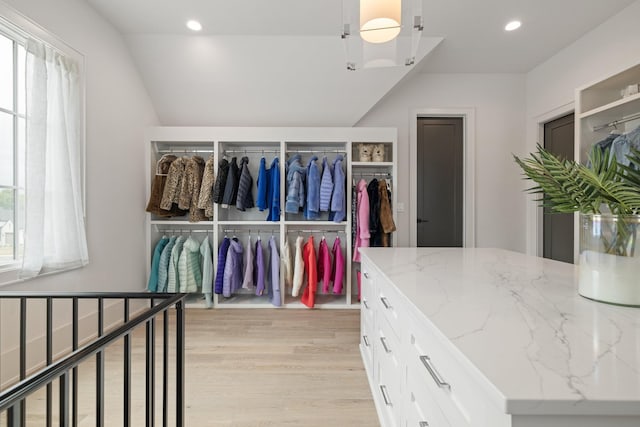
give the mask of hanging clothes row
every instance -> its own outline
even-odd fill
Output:
[[[344,156],[338,155],[331,165],[325,156],[322,160],[322,171],[317,163],[318,157],[314,155],[309,160],[305,168],[302,164],[301,154],[295,154],[287,161],[286,172],[286,184],[287,192],[285,208],[285,213],[297,214],[302,211],[304,218],[308,220],[314,220],[319,218],[322,212],[329,212],[329,220],[338,223],[344,221],[346,214],[346,200],[345,196],[346,182],[343,167]]]
[[[164,154],[156,165],[156,173],[152,182],[151,193],[147,206],[146,211],[163,218],[186,215],[188,212],[190,222],[195,222],[213,219],[212,192],[215,180],[214,173],[214,159],[212,154],[206,162],[202,157],[196,155],[189,157],[177,157],[172,154]]]
[[[611,155],[611,159],[615,158],[618,164],[626,166],[633,166],[627,156],[631,154],[631,149],[640,150],[640,126],[638,126],[630,132],[623,134],[614,130],[603,140],[595,144],[603,153],[608,149],[610,149]]]
[[[275,157],[271,163],[270,168],[266,169],[266,159],[261,157],[257,182],[257,200],[253,196],[254,179],[249,169],[249,157],[241,157],[240,166],[237,162],[237,157],[232,157],[230,162],[225,158],[221,159],[218,165],[218,171],[212,196],[213,202],[227,209],[231,206],[235,207],[242,212],[257,206],[260,211],[268,211],[267,221],[280,221],[280,175],[279,158]]]
[[[169,292],[194,293],[201,292],[205,295],[207,306],[211,306],[213,268],[212,249],[208,234],[200,243],[192,234],[184,235],[180,234],[168,236],[163,235],[154,248],[150,275],[147,287],[150,292]]]
[[[324,235],[320,242],[316,254],[314,236],[310,235],[305,244],[303,236],[298,236],[295,241],[295,252],[291,251],[289,239],[285,239],[285,245],[282,252],[283,260],[283,270],[286,289],[291,289],[291,297],[298,297],[302,289],[301,302],[311,309],[315,304],[315,297],[318,292],[318,284],[322,284],[321,293],[326,294],[342,294],[345,272],[345,261],[340,238],[336,236],[331,251]]]
[[[268,258],[264,255],[262,241],[259,235],[254,245],[250,234],[245,248],[236,236],[230,238],[225,236],[220,245],[218,255],[218,260],[214,285],[214,292],[228,298],[242,289],[254,292],[258,296],[267,295],[272,305],[281,306],[280,275],[280,257],[275,237],[271,236],[267,244]]]
[[[364,179],[360,179],[352,189],[352,233],[353,261],[360,262],[360,256],[359,247],[387,247],[391,246],[390,234],[396,230],[391,204],[392,197],[391,180],[378,180],[374,177],[368,184]]]

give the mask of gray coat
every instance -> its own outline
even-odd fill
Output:
[[[243,211],[255,207],[254,200],[252,192],[253,188],[253,179],[250,173],[248,166],[249,161],[248,157],[244,157],[241,159],[240,170],[240,174],[237,197],[236,204],[236,209]]]

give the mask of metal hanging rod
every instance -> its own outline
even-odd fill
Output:
[[[281,150],[251,150],[236,149],[232,150],[225,150],[224,149],[223,154],[265,154],[267,153],[272,154],[279,154]]]
[[[344,234],[347,233],[343,230],[339,230],[319,229],[290,229],[286,231],[288,232],[286,233],[340,233]]]
[[[213,232],[213,229],[176,229],[172,228],[170,229],[158,229],[158,232],[165,233],[171,233],[175,234],[178,233],[182,234],[185,233],[206,233]]]
[[[222,232],[225,233],[246,233],[251,234],[252,232],[257,233],[270,233],[272,234],[276,233],[280,233],[278,232],[280,231],[275,228],[271,229],[251,229],[248,228],[244,229],[223,229]]]
[[[315,150],[303,150],[291,149],[287,149],[286,153],[290,153],[311,154],[330,153],[334,153],[347,154],[347,151],[343,150],[336,149],[322,150],[323,149]]]
[[[214,149],[164,149],[162,150],[157,150],[157,153],[163,154],[184,153],[214,153]]]
[[[616,120],[606,124],[593,127],[593,132],[608,128],[612,127],[616,127],[619,123],[620,124],[638,119],[640,119],[640,113],[636,113],[622,119]]]
[[[391,173],[371,172],[353,172],[352,175],[357,176],[377,176],[386,177],[390,180],[392,179],[392,175]]]

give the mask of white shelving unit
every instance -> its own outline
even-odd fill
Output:
[[[150,192],[150,184],[155,172],[156,163],[164,153],[172,152],[176,155],[200,155],[206,160],[211,153],[215,156],[216,174],[219,160],[224,156],[229,160],[235,155],[239,164],[242,157],[248,157],[251,174],[254,180],[254,198],[257,194],[255,188],[261,157],[265,156],[267,169],[275,156],[280,160],[280,219],[276,221],[266,221],[268,211],[260,212],[256,207],[243,212],[234,207],[224,208],[215,203],[213,220],[190,223],[187,216],[178,218],[159,218],[147,213],[147,274],[151,261],[152,253],[157,241],[166,230],[195,230],[199,233],[208,232],[213,241],[214,271],[217,264],[218,245],[226,235],[235,234],[244,246],[250,233],[254,244],[258,235],[262,238],[265,255],[268,241],[272,235],[276,237],[280,253],[286,238],[294,253],[296,235],[308,236],[313,233],[317,245],[322,237],[326,236],[330,250],[335,236],[339,234],[346,264],[343,291],[340,295],[317,293],[315,308],[332,309],[359,308],[356,279],[351,260],[353,256],[351,244],[351,187],[353,182],[361,177],[386,177],[396,184],[397,132],[396,128],[284,128],[204,127],[156,127],[148,129],[146,136],[148,167],[147,199]],[[286,177],[285,166],[289,157],[296,154],[302,155],[302,163],[305,167],[311,155],[318,155],[318,164],[322,169],[322,160],[325,155],[331,164],[338,154],[344,155],[343,166],[346,178],[346,219],[338,224],[330,220],[325,212],[316,220],[305,220],[302,214],[285,213],[286,189]],[[214,308],[268,308],[273,307],[265,296],[258,296],[248,293],[238,292],[228,299],[214,294],[213,303]],[[385,144],[385,162],[352,162],[352,158],[357,158],[357,147],[358,143]],[[282,308],[306,308],[297,297],[292,297],[289,289],[285,289],[281,265]],[[206,307],[202,295],[193,295],[188,299],[187,307]],[[396,202],[397,192],[394,187],[392,205],[393,216],[397,219]]]
[[[640,125],[640,93],[624,97],[621,92],[629,85],[640,84],[640,63],[623,71],[588,85],[576,89],[575,152],[575,158],[585,163],[592,146],[607,137],[613,129],[621,133],[628,133]],[[578,215],[575,215],[574,228],[576,238],[574,244],[574,261],[578,261],[579,252],[578,243],[579,228]]]

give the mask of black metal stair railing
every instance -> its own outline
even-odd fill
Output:
[[[132,395],[131,383],[132,347],[131,335],[135,328],[145,324],[145,426],[155,426],[155,401],[156,355],[155,350],[156,318],[161,315],[163,327],[162,360],[162,426],[175,425],[179,427],[184,426],[184,302],[185,294],[115,293],[48,294],[28,293],[0,293],[0,299],[19,299],[19,382],[0,392],[0,422],[5,415],[7,427],[22,427],[27,425],[27,397],[46,387],[45,412],[45,426],[53,426],[53,383],[58,379],[58,424],[65,427],[78,425],[78,367],[94,355],[96,364],[95,377],[96,392],[95,407],[96,426],[105,426],[105,350],[119,340],[123,339],[123,386],[122,395],[123,403],[122,426],[131,427]],[[29,301],[46,300],[46,345],[45,367],[27,376],[27,312]],[[71,352],[57,360],[53,361],[54,335],[54,301],[70,300],[72,305],[71,322]],[[79,348],[79,300],[97,300],[97,337]],[[175,306],[175,402],[175,423],[170,423],[169,414],[169,352],[170,310]],[[114,327],[105,334],[105,300],[123,300],[122,324]],[[143,312],[130,317],[131,300],[148,300],[149,304]]]

